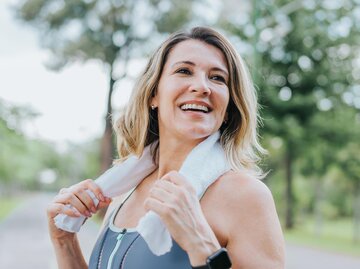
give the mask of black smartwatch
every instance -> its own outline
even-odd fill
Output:
[[[191,267],[194,269],[227,269],[231,268],[232,264],[227,252],[226,248],[222,248],[220,249],[208,257],[206,261],[206,264],[201,266]]]

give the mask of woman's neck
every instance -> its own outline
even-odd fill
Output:
[[[159,146],[159,159],[158,174],[158,178],[162,177],[166,174],[173,170],[178,171],[181,167],[186,158],[191,151],[195,146],[202,141],[183,141],[185,140],[180,141],[176,139],[160,139]]]

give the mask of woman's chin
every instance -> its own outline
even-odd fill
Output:
[[[181,139],[196,140],[206,139],[209,136],[215,132],[216,132],[216,129],[211,128],[207,128],[196,126],[192,127],[188,127],[181,130],[180,135]]]

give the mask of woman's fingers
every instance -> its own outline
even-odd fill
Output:
[[[91,216],[90,212],[92,213],[96,213],[98,209],[107,206],[111,201],[111,199],[104,196],[100,187],[91,179],[88,179],[83,181],[68,188],[61,189],[59,193],[62,194],[71,193],[75,195],[78,199],[85,207],[85,209],[74,200],[71,200],[76,204],[72,204],[84,215],[87,216]],[[95,205],[93,198],[91,194],[94,194],[97,199],[98,199],[100,203],[99,205]]]
[[[150,191],[150,197],[151,197],[160,201],[161,202],[168,202],[172,200],[174,196],[173,192],[170,192],[164,188],[162,188],[160,184],[158,185],[153,187]]]
[[[156,181],[150,191],[149,197],[145,202],[145,208],[148,210],[152,210],[157,213],[161,216],[166,219],[175,217],[176,214],[182,215],[186,215],[185,211],[187,211],[193,206],[193,199],[197,200],[196,196],[194,196],[182,182],[187,179],[180,178],[183,177],[177,173],[169,173],[166,177]]]
[[[107,197],[105,197],[105,201],[104,202],[100,201],[97,207],[97,209],[99,209],[109,206],[109,205],[112,201],[112,199]]]
[[[94,193],[96,197],[99,201],[105,202],[105,197],[102,192],[101,188],[92,180],[90,179],[88,179],[84,181],[85,188],[88,189]]]
[[[96,213],[99,209],[108,206],[112,200],[109,198],[104,196],[99,186],[91,179],[87,179],[68,188],[62,188],[57,196],[53,199],[54,207],[50,210],[56,214],[63,213],[70,216],[78,216],[78,214],[84,215],[86,217],[91,217],[92,213]],[[99,204],[96,206],[91,195],[90,196],[89,191],[92,192],[99,201]]]
[[[90,218],[91,214],[89,210],[85,205],[78,197],[78,196],[71,192],[66,192],[56,196],[53,201],[54,203],[59,204],[66,205],[70,205],[72,206],[79,212],[83,215]]]
[[[157,199],[153,197],[149,197],[145,200],[145,204],[144,205],[146,210],[151,210],[158,214],[159,216],[164,217],[167,215],[170,215],[170,211],[168,208],[168,206]]]
[[[191,193],[195,194],[196,192],[194,188],[190,182],[183,176],[179,173],[175,171],[170,171],[170,172],[163,176],[162,179],[173,183],[174,184],[178,186],[182,186],[186,189]]]
[[[50,217],[54,217],[59,214],[65,214],[72,217],[77,217],[81,216],[81,213],[74,207],[70,207],[69,205],[65,205],[60,203],[52,203],[48,208],[48,215],[49,213]]]
[[[97,211],[96,206],[91,196],[87,191],[88,190],[92,192],[99,201],[100,202],[106,202],[106,200],[100,188],[93,180],[89,179],[87,179],[80,183],[72,186],[71,188],[70,186],[70,191],[74,193],[84,204],[88,209],[90,211],[94,213]]]
[[[73,192],[76,197],[80,200],[87,209],[87,210],[93,212],[91,213],[96,213],[96,207],[94,202],[90,195],[86,190],[87,189],[78,188],[80,189],[74,189]]]

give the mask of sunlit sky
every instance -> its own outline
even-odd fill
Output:
[[[49,58],[49,52],[40,47],[39,34],[32,28],[16,20],[10,6],[20,1],[16,0],[1,0],[0,5],[0,34],[1,38],[0,47],[0,98],[10,104],[30,107],[40,113],[39,117],[25,125],[25,133],[31,137],[49,140],[61,143],[66,141],[81,142],[102,135],[104,124],[108,86],[108,80],[105,67],[97,62],[77,63],[69,65],[59,72],[49,71],[43,63]],[[127,82],[121,90],[115,91],[113,104],[116,108],[127,102],[132,86]]]

